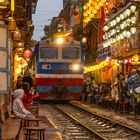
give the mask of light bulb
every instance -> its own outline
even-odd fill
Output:
[[[123,36],[126,37],[127,35],[126,36],[127,32],[128,31],[123,31]]]
[[[122,19],[124,19],[124,15],[122,14],[120,14],[120,19],[124,20]]]
[[[129,17],[131,13],[131,12],[128,8],[126,11],[126,12]]]
[[[120,17],[116,17],[116,20],[119,24],[120,20]]]
[[[136,10],[136,6],[135,5],[131,5],[133,6],[130,6],[130,10],[133,12],[137,11]]]
[[[116,24],[116,20],[113,20],[112,23],[115,27]]]
[[[125,26],[124,25],[123,23],[121,24],[120,25],[121,30],[123,30]]]
[[[134,25],[136,22],[137,18],[135,17],[131,17],[131,21]]]
[[[131,35],[131,32],[129,31],[127,31],[126,36],[128,39]]]
[[[136,28],[135,27],[131,27],[130,30],[132,34],[135,34],[136,32]]]

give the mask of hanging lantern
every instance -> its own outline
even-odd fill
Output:
[[[21,73],[21,68],[17,67],[15,70],[16,73],[19,74]]]
[[[140,54],[138,54],[139,60],[140,58]]]
[[[9,28],[10,31],[15,31],[16,29],[16,20],[15,22],[14,18],[11,18],[9,22],[9,26],[8,24]]]
[[[16,41],[15,43],[15,47],[20,48],[24,48],[24,43],[26,42],[22,41]]]
[[[118,60],[117,62],[119,65],[122,64],[122,60]]]
[[[28,59],[31,57],[32,53],[30,49],[26,49],[24,52],[24,56]]]
[[[25,48],[16,48],[17,53],[23,53],[24,49]]]
[[[112,67],[114,64],[114,59],[111,59],[110,62],[109,62]]]
[[[18,63],[22,58],[23,57],[19,57],[17,54],[15,57],[15,59]]]
[[[22,65],[26,62],[23,58],[22,58],[19,63]]]
[[[8,7],[9,1],[7,0],[0,0],[0,9],[2,10],[3,9],[7,9]]]
[[[83,37],[82,40],[83,43],[87,43],[87,38],[85,37]]]
[[[114,65],[118,65],[118,59],[115,59],[114,61]]]
[[[0,2],[4,2],[6,0],[0,0]]]
[[[128,63],[131,63],[132,62],[132,58],[130,56],[128,59]]]
[[[133,63],[134,62],[138,62],[139,61],[139,57],[138,54],[135,54],[132,58]]]
[[[127,64],[128,62],[127,58],[126,60],[125,58],[123,61],[123,64]]]
[[[17,28],[16,31],[14,33],[14,40],[16,41],[21,39],[21,34],[19,30]]]
[[[11,11],[14,12],[15,10],[15,0],[11,0]]]

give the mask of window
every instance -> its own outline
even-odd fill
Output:
[[[56,47],[49,47],[45,48],[47,47],[43,47],[41,48],[40,49],[40,58],[43,59],[57,59],[58,55],[58,51]]]
[[[65,59],[79,59],[80,55],[80,49],[79,48],[69,47],[65,47],[67,48],[63,48],[62,51],[62,58]]]

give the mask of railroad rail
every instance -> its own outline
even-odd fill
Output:
[[[75,105],[67,104],[45,104],[43,108],[45,112],[44,113],[46,112],[46,116],[56,127],[59,131],[61,135],[62,140],[139,140],[140,138],[140,131],[123,124],[115,121],[110,118],[107,118],[98,114],[85,109]]]
[[[61,110],[62,109],[57,108],[57,105],[44,105],[45,107],[43,108],[47,108],[46,111],[50,113],[48,113],[46,114],[48,119],[52,122],[59,131],[61,134],[61,136],[62,140],[108,140],[97,133],[97,132],[89,128],[85,125],[84,125],[81,123],[76,119],[72,116]]]
[[[79,107],[80,106],[72,105],[57,105],[57,108],[62,111],[66,113],[66,114],[70,114],[69,116],[76,120],[84,126],[93,131],[101,137],[108,140],[118,139],[121,140],[119,139],[125,140],[123,139],[130,140],[139,140],[140,138],[140,131],[136,130],[137,129],[131,128],[132,127],[120,123],[110,119],[89,111]]]

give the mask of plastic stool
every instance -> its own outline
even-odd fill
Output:
[[[35,122],[36,125],[34,126],[39,126],[39,121],[41,121],[41,119],[39,118],[32,119],[26,118],[22,121],[24,121],[24,127],[29,127],[31,122]]]
[[[26,140],[31,140],[31,136],[32,132],[37,132],[37,140],[45,140],[45,129],[47,128],[43,127],[25,127],[26,132],[27,130]]]

